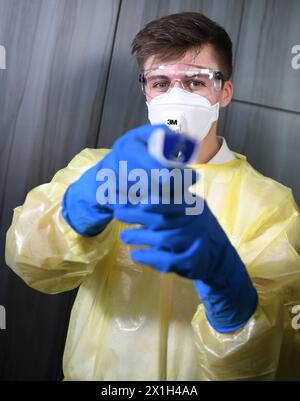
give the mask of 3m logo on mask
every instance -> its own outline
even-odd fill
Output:
[[[178,120],[176,119],[168,119],[167,122],[168,125],[178,125]]]
[[[183,121],[183,117],[180,113],[176,113],[173,112],[169,113],[169,117],[167,114],[166,116],[166,125],[170,126],[170,127],[173,131],[178,132],[181,130]]]

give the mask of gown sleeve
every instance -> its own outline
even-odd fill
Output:
[[[58,171],[50,182],[39,186],[33,189],[27,194],[24,204],[14,209],[12,224],[7,233],[5,255],[7,265],[31,287],[42,292],[53,294],[73,289],[81,284],[85,276],[92,273],[96,265],[110,250],[114,242],[116,221],[112,219],[100,234],[90,238],[83,237],[76,233],[65,221],[61,214],[61,202],[65,191],[69,185],[77,179],[89,168],[98,162],[107,153],[108,149],[90,149],[86,148],[71,160],[67,167]]]
[[[228,334],[222,334],[214,330],[209,324],[205,316],[203,305],[199,305],[192,321],[196,345],[199,352],[199,362],[207,380],[269,380],[300,375],[300,338],[299,331],[292,327],[292,307],[300,304],[300,223],[299,210],[293,198],[292,191],[288,190],[286,196],[276,209],[268,213],[268,217],[260,216],[260,222],[256,222],[248,236],[237,248],[240,255],[258,292],[259,303],[256,311],[244,327],[238,331]]]

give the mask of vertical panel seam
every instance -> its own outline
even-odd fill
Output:
[[[241,12],[241,16],[240,18],[238,32],[237,36],[236,45],[234,56],[234,66],[233,75],[234,77],[235,63],[237,54],[240,42],[241,31],[242,23],[244,19],[245,5],[245,0],[243,0]]]
[[[109,79],[111,68],[114,50],[115,48],[115,42],[118,29],[120,14],[122,4],[122,0],[119,0],[119,2],[116,20],[111,49],[111,53],[110,53],[107,71],[104,90],[103,100],[102,105],[100,111],[100,116],[98,125],[97,130],[97,134],[95,140],[95,146],[96,148],[99,140],[99,139],[102,122],[103,115],[106,98]]]
[[[233,58],[234,63],[234,67],[232,75],[232,80],[234,76],[235,64],[237,54],[240,41],[241,28],[243,19],[244,19],[245,5],[245,0],[243,0],[241,11],[239,24],[237,37],[235,50]],[[229,110],[229,106],[231,105],[229,105],[226,107],[226,111],[224,119],[223,131],[225,134],[226,130],[228,117]],[[231,101],[234,99],[233,97]]]

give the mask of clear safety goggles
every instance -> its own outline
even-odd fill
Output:
[[[139,76],[139,80],[142,86],[142,90],[147,97],[152,98],[167,92],[177,84],[178,82],[181,87],[187,91],[204,96],[208,95],[213,91],[217,91],[221,90],[224,81],[226,81],[230,78],[225,77],[222,72],[199,66],[187,64],[169,64],[167,65],[162,65],[142,71]]]

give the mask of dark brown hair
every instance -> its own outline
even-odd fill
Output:
[[[142,69],[146,60],[151,56],[157,57],[161,60],[174,60],[184,55],[190,49],[200,50],[205,44],[210,44],[214,49],[217,61],[223,74],[229,78],[232,73],[232,43],[230,38],[226,31],[216,23],[200,13],[192,12],[183,12],[162,17],[147,24],[135,37],[131,45],[132,53],[136,55],[139,66]]]

